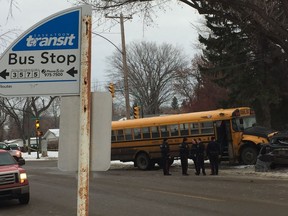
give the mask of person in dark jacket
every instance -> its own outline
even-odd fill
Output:
[[[160,146],[161,154],[162,158],[162,162],[163,174],[166,175],[172,175],[169,172],[169,168],[170,164],[169,166],[170,150],[169,145],[167,141],[167,138],[164,138],[163,142]]]
[[[196,173],[195,171],[196,176],[197,175],[199,175],[200,171],[199,165],[198,162],[198,144],[196,140],[194,139],[192,139],[192,144],[190,152],[190,158],[193,160]]]
[[[220,150],[219,145],[215,140],[215,137],[212,137],[210,142],[208,144],[206,152],[210,162],[211,170],[211,175],[218,175],[218,162],[219,164],[218,158],[220,154]]]
[[[189,151],[189,147],[187,143],[187,139],[188,138],[184,137],[182,142],[179,147],[181,163],[182,171],[182,175],[188,175],[187,170],[188,172],[188,163]]]
[[[197,144],[198,148],[197,155],[198,173],[199,176],[200,173],[202,169],[202,174],[205,175],[206,175],[205,168],[205,163],[204,165],[205,157],[205,147],[203,143],[199,137],[199,142]]]

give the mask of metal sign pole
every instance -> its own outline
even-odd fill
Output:
[[[82,24],[81,35],[82,33],[81,48],[81,67],[80,90],[80,123],[79,146],[78,176],[77,206],[77,216],[88,216],[89,198],[89,175],[90,169],[89,165],[90,159],[90,136],[91,102],[91,28],[92,24],[91,20],[91,15],[84,15],[81,20]]]

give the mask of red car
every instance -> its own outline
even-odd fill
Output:
[[[3,199],[18,199],[20,204],[27,204],[29,203],[30,195],[29,184],[26,172],[26,171],[20,166],[25,164],[25,160],[22,158],[18,160],[18,162],[14,159],[8,151],[0,149],[0,200]]]

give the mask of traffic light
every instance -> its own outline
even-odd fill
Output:
[[[38,137],[43,136],[43,132],[41,131],[36,131],[37,138]]]
[[[109,85],[109,91],[111,94],[112,98],[114,98],[115,94],[115,90],[114,85],[115,84],[111,83]]]
[[[36,136],[38,137],[43,136],[43,133],[40,129],[40,123],[39,119],[36,119],[35,122]]]
[[[35,127],[36,131],[39,131],[40,129],[40,122],[37,118],[35,122]]]
[[[133,113],[134,119],[139,119],[140,115],[140,107],[138,106],[134,106],[133,109]]]

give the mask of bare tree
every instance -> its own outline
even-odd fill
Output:
[[[57,97],[58,96],[50,96],[49,98],[45,97],[31,97],[31,101],[32,115],[36,117],[37,118],[44,114],[48,111],[48,109],[52,103]]]
[[[0,26],[0,53],[9,45],[14,38],[16,38],[16,37],[20,31],[16,29],[12,29],[4,32],[1,28],[1,24]]]
[[[58,97],[54,99],[49,107],[50,108],[46,111],[48,112],[49,116],[51,116],[52,120],[50,124],[52,128],[58,128],[59,126],[60,120],[59,122],[60,118],[60,105],[61,99],[62,98]]]
[[[56,97],[45,98],[39,97],[33,97],[31,98],[1,98],[0,103],[0,107],[2,107],[2,112],[3,112],[10,117],[10,128],[12,123],[11,121],[13,118],[13,127],[15,126],[17,129],[16,137],[9,137],[12,138],[16,138],[21,137],[25,143],[26,137],[30,137],[32,131],[34,131],[31,126],[32,122],[32,118],[38,118],[47,111],[50,106],[52,102]]]
[[[177,71],[177,77],[174,84],[175,91],[184,98],[182,105],[182,112],[192,112],[205,110],[209,110],[221,107],[224,104],[218,104],[226,99],[227,99],[227,89],[220,87],[213,82],[215,78],[201,73],[200,74],[199,65],[207,67],[207,62],[203,60],[200,56],[196,56],[192,61],[191,67],[183,71]]]
[[[191,103],[194,99],[196,96],[196,89],[201,85],[202,81],[202,79],[200,73],[198,69],[198,64],[201,59],[198,55],[192,61],[192,63],[190,67],[185,70],[177,71],[177,74],[176,79],[174,83],[174,88],[177,93],[183,97],[186,101],[187,102]]]
[[[155,114],[160,112],[160,106],[169,101],[170,101],[174,94],[173,87],[173,83],[176,77],[176,71],[183,70],[187,67],[188,63],[186,60],[186,56],[182,53],[181,49],[165,43],[159,46],[152,42],[143,42],[139,43],[132,43],[127,46],[127,61],[129,72],[129,91],[133,98],[135,103],[140,105],[145,114]],[[118,87],[123,89],[123,73],[121,53],[115,52],[113,56],[109,58],[110,68],[111,68],[108,72],[110,76],[119,85]]]
[[[20,31],[19,29],[15,29],[3,30],[2,27],[5,24],[1,23],[0,23],[0,53],[3,52],[6,47],[10,44],[12,40],[14,40],[16,36],[20,33]],[[16,0],[10,0],[9,3],[9,9],[7,13],[7,17],[6,20],[7,20],[12,17],[13,17],[13,8],[18,8],[18,4]]]
[[[8,116],[4,111],[2,106],[0,106],[0,140],[2,141],[4,139],[5,131],[5,123]],[[5,99],[0,97],[0,101],[4,100]],[[1,101],[0,103],[1,105]]]
[[[27,109],[27,105],[28,103],[26,98],[13,98],[9,99],[7,98],[3,98],[3,100],[1,100],[1,106],[3,110],[4,113],[9,116],[9,119],[14,121],[14,125],[15,125],[17,129],[17,133],[25,140],[24,133],[23,120]],[[10,124],[9,126],[11,130],[11,123],[9,120]]]

